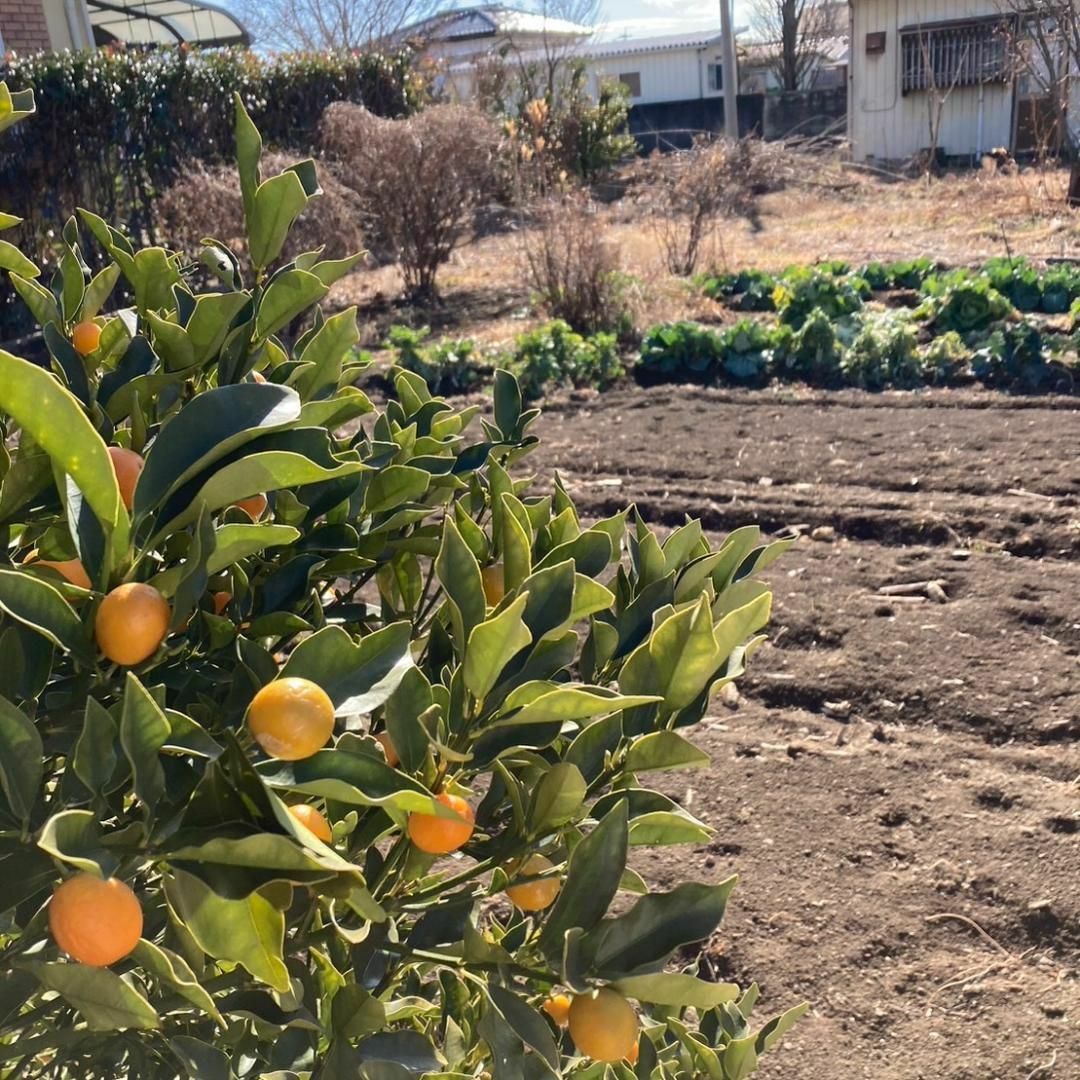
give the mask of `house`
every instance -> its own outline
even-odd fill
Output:
[[[250,43],[250,37],[236,18],[216,4],[193,0],[0,0],[0,54],[9,51],[24,53],[47,50],[82,49],[117,43],[135,46],[149,46],[187,43],[209,47]]]
[[[526,53],[547,48],[564,48],[592,36],[592,27],[503,5],[489,4],[445,11],[401,29],[394,36],[395,43],[409,43],[419,48],[425,58],[448,67],[469,63],[483,57],[512,51]]]
[[[821,90],[847,87],[849,44],[845,34],[825,38],[814,44],[812,61],[808,65],[799,90]],[[783,93],[784,87],[776,65],[776,57],[780,47],[777,43],[763,42],[751,42],[739,49],[740,93]]]
[[[1009,41],[1017,32],[1016,20],[1000,0],[851,0],[851,53],[849,99],[849,140],[855,161],[900,162],[936,146],[940,157],[974,162],[997,147],[1020,153],[1033,147],[1033,119],[1041,109],[1037,93],[1024,78],[1015,78]]]

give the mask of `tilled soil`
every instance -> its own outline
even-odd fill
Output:
[[[633,501],[651,522],[670,527],[696,515],[716,534],[754,521],[770,532],[798,529],[803,539],[766,573],[776,592],[771,643],[756,654],[735,708],[719,705],[697,736],[714,760],[710,770],[681,774],[668,789],[717,830],[709,847],[663,849],[646,869],[657,884],[741,874],[723,932],[705,948],[705,965],[718,977],[762,984],[762,1009],[779,1010],[806,998],[814,1008],[759,1073],[775,1080],[1074,1080],[1080,1076],[1080,415],[1075,399],[1028,399],[973,392],[877,395],[783,391],[746,393],[667,387],[578,396],[546,407],[539,467],[558,470],[586,515],[602,515]],[[881,587],[939,581],[948,602],[882,595]]]

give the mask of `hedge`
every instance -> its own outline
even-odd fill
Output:
[[[308,152],[324,106],[339,99],[362,103],[381,116],[399,116],[414,110],[423,95],[423,84],[412,67],[411,54],[300,54],[263,57],[246,49],[193,51],[182,48],[148,52],[112,49],[8,57],[0,75],[13,91],[33,87],[39,111],[32,121],[10,131],[0,163],[0,205],[26,219],[16,243],[45,267],[51,266],[50,250],[63,222],[78,205],[92,206],[142,239],[155,243],[150,207],[155,196],[172,182],[184,164],[196,159],[212,162],[227,159],[233,151],[233,93],[239,91],[268,144]],[[12,324],[0,310],[0,340],[11,336]]]

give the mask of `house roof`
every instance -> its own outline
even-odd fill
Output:
[[[442,12],[401,29],[395,36],[401,39],[425,38],[446,41],[490,38],[513,34],[552,35],[563,38],[584,38],[594,33],[592,27],[503,5],[491,4],[450,10]]]
[[[812,49],[824,62],[832,64],[842,64],[849,61],[849,44],[846,37],[829,37],[813,44]],[[770,63],[779,50],[779,42],[759,42],[740,43],[740,53],[745,63],[751,67]]]
[[[250,45],[250,35],[238,19],[217,5],[200,0],[86,0],[86,6],[96,44],[119,42],[134,45],[173,45],[181,43],[211,47],[240,44]]]
[[[705,48],[722,42],[722,31],[718,28],[689,33],[682,33],[642,38],[615,39],[587,44],[576,50],[581,55],[597,59],[627,55],[634,55],[655,52]]]

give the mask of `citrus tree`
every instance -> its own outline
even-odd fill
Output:
[[[631,510],[585,525],[562,485],[533,495],[517,466],[538,445],[514,378],[497,375],[492,413],[455,409],[402,369],[381,412],[358,388],[356,311],[325,316],[318,305],[355,260],[325,261],[317,250],[276,266],[290,224],[319,190],[312,161],[263,178],[260,136],[238,104],[236,134],[252,279],[225,245],[209,238],[197,266],[161,247],[142,248],[86,210],[66,223],[57,271],[48,282],[14,246],[0,242],[0,264],[42,328],[47,364],[0,352],[0,525],[5,543],[0,585],[0,1074],[75,1078],[402,1077],[745,1077],[803,1009],[752,1026],[757,991],[698,978],[691,948],[719,925],[735,879],[653,891],[627,863],[634,848],[705,842],[711,830],[650,784],[653,775],[707,761],[688,737],[717,689],[740,674],[769,615],[770,592],[753,577],[784,549],[743,528],[714,550],[692,520],[662,540]],[[0,125],[33,110],[0,85]],[[99,246],[105,268],[89,273],[88,244]],[[101,315],[121,286],[131,305]]]

